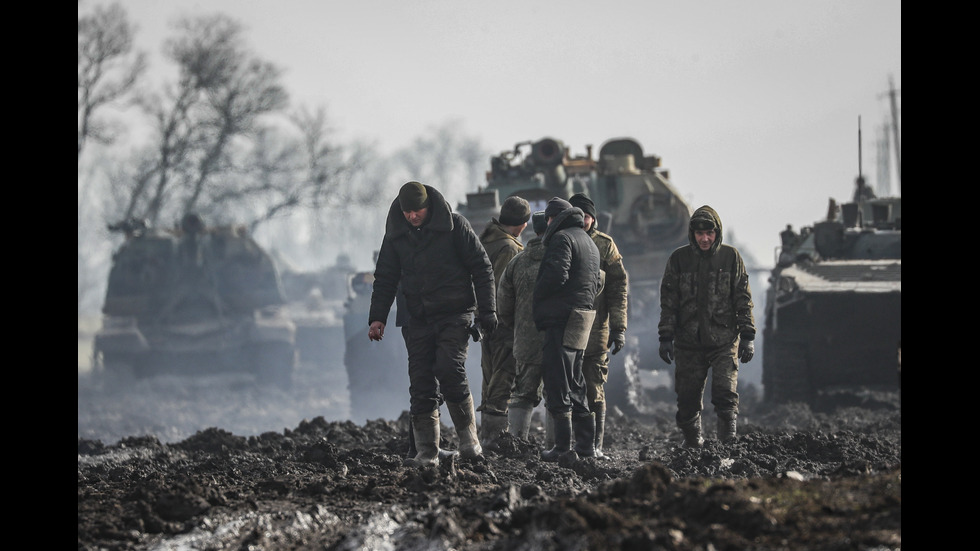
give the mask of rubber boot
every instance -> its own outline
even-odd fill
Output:
[[[440,450],[439,451],[440,427],[439,409],[426,414],[412,415],[411,419],[416,448],[419,452],[412,458],[406,459],[404,463],[407,466],[413,466],[422,467],[439,464]]]
[[[449,412],[460,441],[459,453],[464,458],[473,458],[481,456],[483,450],[478,438],[476,424],[476,419],[472,395],[468,395],[464,401],[457,403],[446,402],[447,408]]]
[[[737,418],[737,413],[734,411],[719,411],[717,414],[717,427],[718,439],[723,443],[727,443],[732,441],[736,438]]]
[[[596,427],[594,414],[590,412],[586,415],[576,415],[572,417],[575,439],[575,451],[581,458],[593,457],[596,455],[595,448],[595,435]]]
[[[558,416],[552,416],[554,429],[554,446],[548,450],[541,453],[541,460],[548,462],[557,462],[559,457],[571,450],[572,426],[572,419],[570,411]]]
[[[684,446],[691,448],[699,448],[703,446],[704,440],[701,434],[701,417],[699,413],[697,416],[690,421],[678,424],[684,435]]]
[[[508,432],[514,436],[526,440],[528,439],[532,414],[532,409],[509,407],[508,412]]]
[[[590,405],[590,410],[594,413],[595,419],[595,457],[599,459],[610,459],[607,455],[602,452],[604,431],[606,412],[606,406],[605,402],[595,402]]]
[[[501,433],[508,431],[508,416],[505,414],[492,413],[484,411],[481,415],[481,443],[484,448],[489,448],[495,444]]]

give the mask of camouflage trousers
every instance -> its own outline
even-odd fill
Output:
[[[498,414],[506,414],[516,378],[516,361],[513,355],[513,333],[505,330],[495,331],[481,340],[481,366],[482,374],[481,403],[477,410],[485,413]]]
[[[738,409],[737,376],[738,362],[736,358],[737,344],[708,350],[675,349],[675,391],[677,395],[677,407],[676,420],[679,425],[688,423],[700,415],[703,408],[703,398],[709,369],[711,373],[711,400],[716,412],[729,411],[737,413]]]
[[[509,403],[509,407],[532,410],[542,402],[543,389],[542,365],[538,362],[524,362],[517,360],[516,365],[516,375],[514,388]]]
[[[583,373],[586,383],[586,391],[590,405],[605,402],[604,385],[608,379],[609,369],[609,359],[606,350],[596,354],[589,354],[585,355],[583,363]]]

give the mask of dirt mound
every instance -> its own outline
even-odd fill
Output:
[[[737,442],[725,446],[713,438],[713,416],[706,410],[706,447],[692,450],[680,446],[682,439],[673,424],[671,406],[645,420],[609,415],[605,445],[610,460],[585,459],[548,463],[539,460],[543,439],[541,420],[536,415],[528,441],[504,435],[499,446],[474,461],[455,457],[424,469],[404,467],[409,423],[407,417],[356,424],[350,421],[305,420],[293,429],[242,437],[214,426],[168,445],[149,435],[125,438],[113,445],[80,437],[78,443],[78,549],[482,549],[733,549],[758,548],[856,549],[901,547],[901,412],[899,399],[877,399],[873,407],[844,406],[817,413],[800,404],[771,407],[743,403]],[[452,428],[443,424],[442,447],[455,450],[459,443]]]

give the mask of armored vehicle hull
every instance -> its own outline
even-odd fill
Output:
[[[688,224],[693,210],[671,183],[668,171],[661,167],[661,159],[654,155],[646,155],[638,142],[628,137],[607,140],[600,148],[598,158],[593,158],[592,147],[588,145],[586,155],[572,156],[562,141],[551,138],[544,138],[535,142],[521,142],[491,159],[491,170],[487,176],[487,186],[467,195],[467,202],[458,206],[457,211],[467,217],[479,234],[491,217],[497,216],[502,201],[513,194],[528,199],[532,210],[543,210],[548,200],[555,196],[567,198],[578,192],[587,194],[596,205],[598,229],[610,235],[616,242],[629,275],[627,344],[620,353],[610,356],[609,376],[605,387],[608,404],[630,414],[644,413],[655,399],[643,386],[640,369],[665,376],[662,380],[672,380],[672,367],[661,360],[658,353],[659,289],[667,259],[672,251],[688,242]],[[534,234],[529,226],[523,237],[526,242]]]
[[[205,229],[160,231],[130,224],[117,225],[127,232],[126,241],[114,252],[103,309],[103,325],[94,338],[94,368],[114,382],[169,373],[187,375],[233,372],[247,373],[262,382],[289,388],[295,363],[295,325],[281,314],[280,307],[284,301],[279,274],[272,260],[243,229],[228,227]]]
[[[782,243],[766,297],[763,362],[764,400],[777,403],[799,401],[820,409],[858,392],[873,390],[898,390],[900,386],[899,356],[901,335],[901,198],[874,198],[864,189],[861,180],[853,202],[839,207],[831,200],[827,219],[795,233],[789,226],[782,234]]]

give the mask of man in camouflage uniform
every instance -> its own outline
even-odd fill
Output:
[[[524,439],[528,438],[532,411],[542,400],[543,383],[541,367],[544,334],[535,327],[532,314],[533,293],[539,267],[545,251],[542,238],[548,226],[543,211],[537,211],[532,216],[532,224],[536,237],[529,240],[524,249],[513,258],[500,277],[497,289],[497,306],[500,325],[498,331],[513,334],[513,355],[516,361],[516,375],[514,387],[508,406],[509,433]]]
[[[481,339],[481,365],[483,378],[481,397],[481,404],[477,410],[481,412],[481,443],[484,448],[491,446],[500,434],[508,430],[508,405],[516,375],[515,359],[513,353],[514,335],[512,331],[497,331]],[[510,196],[502,203],[498,219],[493,217],[480,236],[480,240],[492,264],[495,283],[499,282],[506,266],[525,247],[520,238],[531,216],[529,201],[517,196]]]
[[[604,385],[608,378],[609,362],[607,350],[611,349],[613,355],[617,353],[624,347],[627,318],[628,274],[623,264],[622,257],[612,237],[598,230],[596,226],[596,210],[594,202],[584,194],[578,192],[568,200],[572,205],[582,209],[585,215],[585,229],[596,244],[600,253],[600,265],[605,277],[603,288],[597,296],[595,306],[596,316],[585,353],[583,368],[590,409],[595,415],[595,439],[596,457],[602,459],[606,457],[602,450],[606,409]]]
[[[736,248],[722,243],[722,223],[715,210],[706,205],[695,210],[689,225],[689,244],[676,249],[669,257],[661,285],[661,316],[659,324],[660,356],[668,364],[675,359],[675,388],[678,408],[675,419],[688,447],[702,447],[701,420],[704,392],[708,371],[712,371],[712,401],[717,416],[719,441],[728,442],[735,439],[738,409],[737,374],[739,362],[749,362],[754,354],[754,339],[756,331],[752,310],[753,306],[748,276],[741,256]]]

